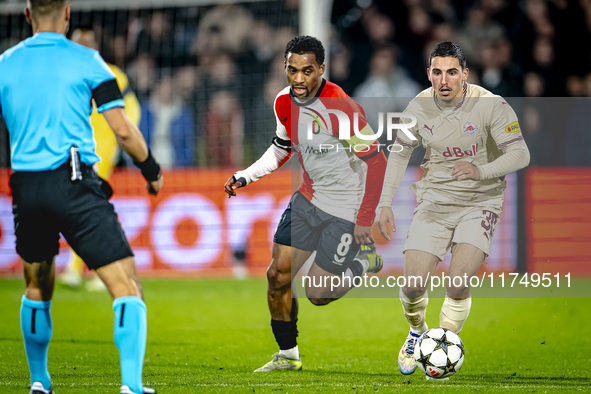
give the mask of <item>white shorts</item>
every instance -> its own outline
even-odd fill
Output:
[[[478,207],[451,206],[422,201],[415,210],[404,247],[403,252],[410,250],[417,250],[430,253],[442,260],[453,244],[466,243],[474,246],[483,251],[487,257],[499,219],[497,213]]]

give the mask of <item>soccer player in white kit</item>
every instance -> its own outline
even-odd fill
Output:
[[[444,42],[435,46],[430,56],[427,74],[432,86],[419,94],[410,102],[405,112],[416,116],[417,124],[409,129],[415,139],[400,131],[395,142],[402,146],[402,151],[390,153],[381,199],[378,226],[381,234],[390,241],[389,228],[396,232],[394,216],[391,208],[396,191],[400,183],[412,152],[421,143],[427,150],[421,167],[424,171],[422,179],[410,187],[417,197],[417,205],[404,247],[406,286],[400,289],[400,298],[406,319],[410,324],[410,332],[398,356],[399,369],[403,375],[412,374],[417,367],[413,357],[417,338],[428,329],[425,319],[428,297],[426,290],[428,279],[451,246],[452,258],[448,274],[450,278],[475,275],[488,254],[501,211],[506,183],[504,176],[529,165],[529,152],[522,136],[516,114],[504,99],[480,87],[466,82],[469,72],[462,49],[453,42]],[[459,287],[446,282],[446,295],[440,314],[440,326],[459,334],[470,312],[471,300],[469,284],[464,279]],[[411,276],[421,277],[423,281],[408,280]]]

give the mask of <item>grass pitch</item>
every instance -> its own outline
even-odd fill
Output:
[[[244,281],[220,280],[143,280],[148,312],[148,340],[144,371],[145,386],[156,388],[159,393],[303,393],[338,392],[359,393],[394,392],[401,393],[532,392],[543,393],[566,392],[591,392],[591,336],[585,331],[591,324],[588,299],[474,299],[471,314],[461,335],[466,349],[466,360],[461,371],[448,382],[428,382],[418,370],[411,376],[402,376],[397,369],[397,354],[409,330],[398,299],[344,299],[324,307],[315,307],[306,300],[300,302],[299,343],[304,369],[300,372],[253,374],[253,370],[268,361],[277,349],[270,327],[270,319],[266,304],[266,281],[257,279]],[[54,329],[49,351],[49,369],[56,393],[118,393],[120,383],[118,353],[113,341],[113,314],[109,295],[70,291],[57,287],[52,308]],[[24,281],[2,279],[0,285],[0,393],[28,393],[29,375],[19,324],[20,299],[24,291]],[[442,299],[430,299],[428,322],[432,328],[437,325]]]

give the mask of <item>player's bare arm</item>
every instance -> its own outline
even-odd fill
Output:
[[[117,107],[102,112],[109,125],[113,131],[116,137],[118,145],[131,156],[136,163],[144,163],[149,157],[149,152],[143,136],[140,131],[130,120],[127,116],[123,108]],[[163,179],[161,175],[156,179],[148,181],[148,190],[150,194],[157,195],[161,189],[163,184]]]
[[[375,242],[374,240],[371,232],[372,226],[362,226],[358,224],[356,224],[354,230],[354,234],[355,242],[359,244],[366,245],[371,244]]]
[[[232,175],[227,181],[224,186],[224,191],[228,194],[229,198],[236,195],[236,189],[246,186],[252,182],[254,182],[278,169],[289,160],[292,154],[291,149],[291,141],[285,140],[276,137],[266,152],[262,155],[260,159],[244,170],[239,171]]]

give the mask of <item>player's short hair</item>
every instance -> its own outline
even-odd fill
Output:
[[[288,42],[285,49],[284,57],[286,60],[289,53],[293,53],[301,55],[307,53],[311,53],[315,54],[316,62],[320,65],[324,63],[325,57],[325,50],[321,42],[317,38],[306,35],[297,36]]]
[[[462,50],[459,45],[450,41],[448,41],[437,44],[432,51],[429,58],[429,68],[431,65],[433,57],[452,57],[457,58],[462,69],[466,69],[466,59],[464,54]]]
[[[69,2],[69,0],[28,0],[27,3],[28,7],[33,15],[36,17],[43,17],[48,16],[59,10],[63,9]]]

